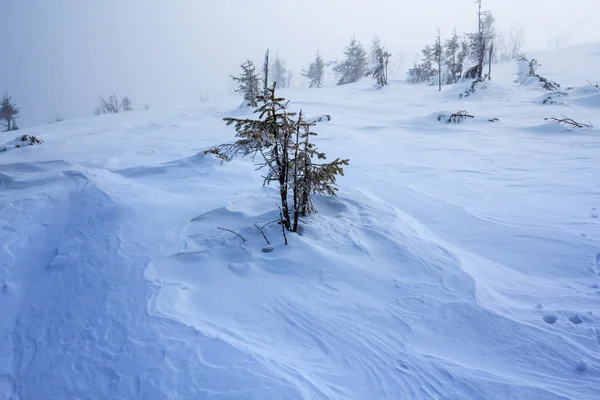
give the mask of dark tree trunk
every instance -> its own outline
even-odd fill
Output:
[[[310,169],[308,148],[309,142],[309,133],[307,130],[304,146],[304,153],[305,155],[303,169],[303,178],[301,188],[302,189],[300,202],[301,206],[300,212],[301,216],[307,216],[310,212],[310,188],[308,187],[309,183],[309,167]]]
[[[296,136],[295,144],[294,167],[293,192],[294,204],[293,202],[294,218],[292,228],[293,233],[297,231],[300,210],[300,202],[298,190],[299,190],[298,174],[299,162],[298,158],[299,148],[299,136],[301,127],[302,115],[302,109],[299,114],[298,121],[295,134]]]
[[[488,79],[492,80],[491,79],[492,61],[493,52],[493,48],[494,48],[493,44],[490,45],[489,54],[489,66]]]

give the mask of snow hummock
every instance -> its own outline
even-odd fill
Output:
[[[188,399],[597,399],[600,382],[600,160],[600,128],[570,130],[543,122],[545,117],[563,114],[600,127],[597,92],[583,85],[576,69],[554,63],[598,57],[600,46],[565,50],[571,57],[538,54],[545,73],[565,86],[575,85],[562,105],[541,105],[542,89],[515,84],[516,64],[497,66],[491,83],[467,99],[458,98],[464,87],[445,87],[441,94],[431,87],[397,82],[376,92],[369,81],[342,87],[281,91],[294,107],[318,119],[316,143],[328,156],[350,158],[337,198],[317,197],[318,214],[306,219],[299,234],[288,234],[289,246],[284,245],[277,219],[277,189],[265,186],[249,158],[222,165],[211,156],[197,155],[211,146],[232,140],[234,132],[221,118],[250,112],[235,109],[237,101],[160,111],[142,111],[60,123],[19,131],[45,141],[0,154],[0,398],[13,399]],[[460,123],[440,123],[435,116],[464,109],[476,117]],[[14,140],[13,132],[0,134],[0,144]],[[270,246],[255,225],[262,227]]]

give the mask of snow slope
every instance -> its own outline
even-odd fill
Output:
[[[237,101],[160,111],[143,111],[61,123],[19,131],[45,140],[42,144],[0,152],[0,399],[598,399],[600,382],[600,128],[572,131],[544,122],[544,117],[565,115],[600,127],[600,106],[591,87],[571,90],[560,105],[543,105],[544,91],[514,84],[516,65],[499,66],[487,88],[466,99],[457,98],[466,85],[436,89],[397,82],[378,92],[366,81],[352,86],[281,92],[310,115],[332,114],[332,121],[319,123],[317,145],[329,155],[351,158],[337,198],[317,198],[318,214],[306,220],[301,235],[289,235],[290,245],[285,247],[276,223],[264,228],[274,251],[263,252],[266,243],[254,226],[276,220],[277,189],[263,185],[249,158],[222,165],[198,152],[234,137],[221,118],[244,113],[234,109]],[[600,44],[538,56],[549,76],[565,86],[584,84],[576,67],[600,66]],[[476,116],[457,125],[438,122],[437,115],[463,109]],[[0,144],[14,141],[14,133],[1,133]],[[247,242],[217,227],[233,229]],[[565,63],[586,58],[571,70]]]

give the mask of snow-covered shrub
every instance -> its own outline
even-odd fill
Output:
[[[460,110],[453,113],[451,113],[448,117],[447,113],[440,113],[438,116],[438,121],[448,123],[459,123],[467,119],[471,119],[475,117],[474,116],[469,114],[468,112],[464,110]]]
[[[462,92],[459,96],[460,98],[464,98],[468,97],[472,95],[476,92],[477,88],[484,89],[488,88],[487,87],[486,83],[484,78],[475,78],[472,83],[470,87],[463,93]]]
[[[1,147],[0,146],[0,151],[4,152],[15,148],[22,148],[26,146],[29,146],[43,143],[43,141],[39,139],[35,136],[25,135],[21,135],[23,136],[18,137],[12,141],[7,143]]]
[[[517,60],[518,66],[518,70],[516,83],[524,85],[541,85],[546,90],[556,92],[560,90],[560,84],[550,80],[538,74],[537,69],[542,65],[535,59],[529,60],[524,54],[520,54]]]
[[[102,96],[100,96],[99,103],[94,112],[96,116],[100,115],[111,114],[115,114],[121,112],[126,112],[133,111],[132,103],[130,98],[126,96],[120,101],[117,96],[113,93],[107,100]]]

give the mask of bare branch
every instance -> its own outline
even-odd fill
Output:
[[[281,221],[278,219],[276,220],[272,220],[274,221],[269,222],[266,224],[260,227],[262,228],[259,229],[263,229],[268,226],[274,223],[277,223]]]
[[[217,229],[229,232],[234,234],[244,241],[245,242],[247,241],[239,234],[232,230],[224,228],[218,227],[217,228]]]
[[[280,218],[282,230],[282,232],[284,239],[285,245],[288,245],[287,237],[285,231],[285,226],[282,209],[279,205],[278,207],[280,212]]]
[[[561,118],[552,117],[548,118],[544,118],[544,120],[554,122],[561,125],[568,126],[572,126],[578,128],[591,128],[594,126],[590,123],[588,124],[576,122],[571,118],[561,115],[563,117]]]
[[[264,238],[268,245],[270,245],[271,244],[263,231],[257,224],[253,225],[258,229]]]
[[[449,123],[458,123],[465,119],[470,118],[474,118],[474,116],[469,114],[467,111],[461,110],[463,111],[458,111],[452,114],[446,122]]]

